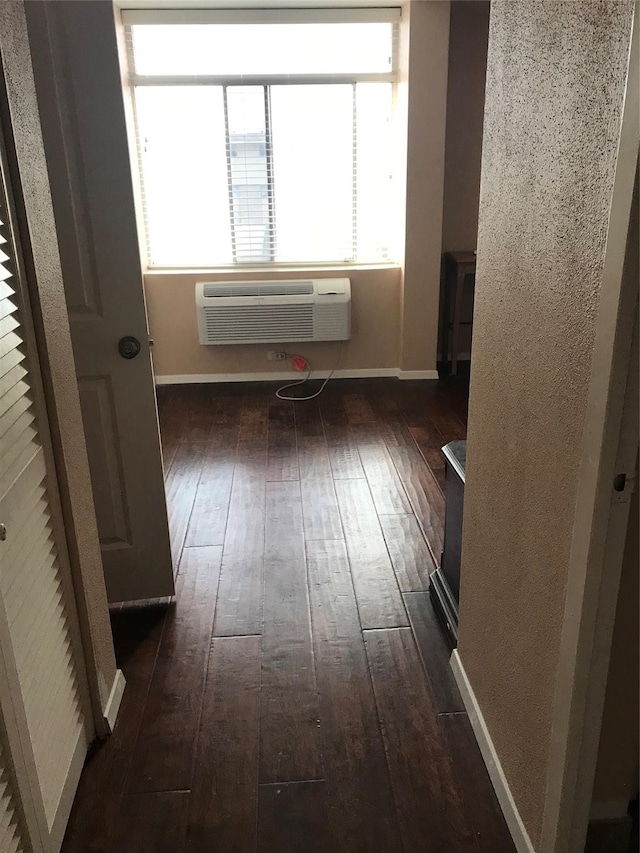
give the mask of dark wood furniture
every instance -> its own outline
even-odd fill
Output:
[[[466,320],[462,319],[463,291],[466,278],[472,275],[475,280],[476,262],[476,254],[472,251],[446,253],[444,257],[444,274],[440,318],[440,346],[442,357],[442,362],[446,365],[450,364],[450,374],[457,375],[460,340],[460,332],[463,325],[472,326],[472,317]]]

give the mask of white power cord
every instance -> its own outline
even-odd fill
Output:
[[[331,378],[338,368],[341,361],[344,349],[344,344],[340,349],[339,355],[335,365],[323,382],[318,391],[313,394],[306,396],[295,396],[283,395],[282,392],[291,388],[302,385],[308,381],[311,375],[312,369],[309,360],[306,360],[308,368],[304,378],[295,382],[286,384],[275,391],[276,397],[282,400],[295,402],[312,400],[320,395]]]

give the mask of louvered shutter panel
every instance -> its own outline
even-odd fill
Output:
[[[20,853],[26,849],[23,841],[18,814],[15,789],[2,743],[0,743],[0,853]]]
[[[34,792],[41,834],[51,832],[69,784],[75,784],[88,743],[79,688],[80,673],[70,632],[70,617],[74,603],[67,600],[53,525],[49,491],[56,484],[47,476],[49,463],[38,432],[37,415],[28,348],[23,327],[14,244],[6,209],[0,206],[0,518],[7,530],[6,541],[0,543],[0,593],[4,640],[3,655],[11,655],[11,668],[17,683],[13,685],[12,704],[17,707],[27,734],[28,766],[34,767],[37,778]],[[0,853],[23,849],[11,829],[10,800],[5,776],[4,814],[0,815]]]

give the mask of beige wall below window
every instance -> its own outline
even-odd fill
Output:
[[[289,363],[267,361],[267,350],[280,349],[307,357],[314,369],[328,370],[334,367],[341,352],[340,369],[396,368],[398,364],[399,334],[400,268],[382,269],[323,271],[252,273],[149,273],[144,277],[150,332],[154,340],[153,360],[156,377],[166,376],[239,374],[290,371]],[[352,338],[345,342],[327,342],[212,346],[199,344],[195,303],[195,285],[197,281],[289,279],[290,278],[333,277],[350,277],[352,290]]]

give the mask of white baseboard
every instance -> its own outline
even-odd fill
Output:
[[[104,717],[110,732],[113,732],[126,684],[125,678],[122,670],[118,669],[116,673],[112,687],[104,711]]]
[[[287,370],[275,372],[202,374],[162,375],[155,375],[155,385],[197,384],[206,383],[245,382],[276,381],[293,381],[303,378],[300,372]],[[414,371],[402,371],[397,368],[367,368],[365,369],[338,369],[333,374],[333,378],[369,378],[386,377],[404,379],[438,379],[438,374],[436,370]],[[330,370],[313,370],[311,379],[323,379],[329,375]]]
[[[436,380],[439,378],[437,370],[410,370],[406,371],[402,370],[397,370],[396,373],[397,378],[401,380],[414,380],[421,379]]]
[[[502,811],[518,853],[535,853],[535,849],[529,837],[510,790],[508,783],[476,697],[456,648],[452,654],[450,663],[476,738]]]

